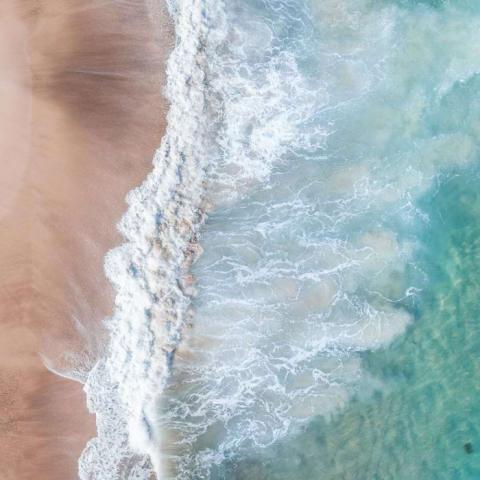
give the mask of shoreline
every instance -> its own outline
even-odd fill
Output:
[[[99,5],[90,0],[79,7],[71,0],[62,3],[46,0],[27,5],[11,0],[3,9],[2,34],[6,48],[0,52],[0,64],[7,73],[2,80],[1,111],[5,113],[1,131],[9,133],[0,137],[0,149],[9,161],[2,172],[3,193],[0,202],[1,288],[0,315],[2,329],[0,375],[0,410],[9,416],[0,427],[1,455],[0,475],[6,480],[40,479],[63,480],[78,478],[77,467],[78,458],[87,441],[95,435],[94,417],[87,413],[82,385],[53,374],[44,366],[40,354],[47,358],[53,371],[82,379],[102,351],[107,337],[100,322],[113,311],[113,291],[103,272],[104,255],[122,240],[115,226],[126,209],[125,195],[141,183],[152,168],[151,159],[163,136],[167,106],[163,97],[164,65],[171,41],[171,26],[166,12],[155,14],[148,10],[149,2],[136,0],[118,6],[111,0]]]

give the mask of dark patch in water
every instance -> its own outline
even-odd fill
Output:
[[[464,444],[464,450],[466,454],[470,454],[474,452],[473,444],[470,442],[468,442]]]
[[[171,370],[173,367],[174,360],[176,349],[173,349],[173,350],[166,352],[166,356],[167,364],[168,369]]]
[[[155,215],[155,222],[157,230],[159,229],[161,225],[163,220],[163,216],[162,212],[157,212]]]
[[[149,440],[152,441],[153,437],[153,430],[151,425],[147,418],[147,417],[144,411],[142,411],[142,421],[145,427]]]
[[[138,277],[139,272],[138,269],[135,264],[131,263],[128,268],[128,272],[134,277]]]

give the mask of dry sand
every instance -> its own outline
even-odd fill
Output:
[[[112,310],[112,292],[103,274],[103,257],[110,248],[121,241],[115,227],[125,209],[124,195],[142,180],[151,168],[151,159],[163,133],[166,107],[162,95],[164,61],[172,33],[165,12],[148,11],[144,0],[3,0],[0,4],[0,410],[0,479],[5,480],[67,480],[77,478],[77,459],[88,438],[94,436],[94,420],[86,411],[81,384],[52,374],[44,366],[40,354],[45,355],[58,370],[66,369],[81,358],[93,358],[105,341],[100,322]]]

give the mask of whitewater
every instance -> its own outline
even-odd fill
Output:
[[[428,225],[429,217],[417,202],[446,175],[471,164],[476,151],[474,128],[454,129],[444,118],[443,104],[458,84],[467,82],[480,71],[480,58],[475,47],[480,40],[480,19],[455,4],[440,7],[427,2],[352,0],[170,0],[167,5],[175,27],[175,45],[167,65],[168,126],[147,180],[127,196],[128,209],[119,226],[125,242],[106,256],[105,270],[116,291],[115,312],[106,322],[111,337],[107,351],[90,372],[85,386],[89,409],[96,414],[98,435],[89,442],[80,460],[81,480],[150,479],[155,472],[159,479],[235,478],[222,476],[225,466],[297,433],[315,417],[330,418],[347,407],[352,396],[367,398],[391,387],[363,367],[362,353],[386,348],[414,323],[413,305],[429,279],[416,263],[419,225]]]

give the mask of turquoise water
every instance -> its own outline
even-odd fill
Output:
[[[480,2],[465,0],[167,0],[177,37],[167,67],[168,127],[148,179],[127,197],[129,208],[119,226],[126,242],[107,255],[105,269],[117,292],[114,313],[107,323],[111,336],[105,355],[89,373],[86,388],[90,408],[97,413],[98,437],[89,443],[80,460],[80,478],[100,480],[122,479],[197,480],[295,480],[300,479],[419,480],[480,478],[480,453],[478,391],[478,303],[480,83]]]
[[[204,252],[191,269],[196,281],[191,320],[178,345],[164,392],[156,405],[158,431],[162,432],[162,462],[167,465],[165,479],[242,479],[468,479],[480,476],[477,393],[479,332],[477,326],[477,266],[480,205],[478,164],[480,124],[480,10],[474,2],[386,0],[232,0],[222,3],[222,21],[211,21],[212,48],[206,35],[207,64],[204,95],[213,106],[212,159],[205,180],[205,202],[211,206],[199,239]]]
[[[430,281],[414,306],[415,321],[406,334],[388,349],[364,355],[363,361],[370,372],[383,379],[388,388],[376,391],[368,400],[353,399],[346,410],[328,421],[323,418],[316,419],[301,433],[259,454],[222,467],[215,478],[243,479],[249,478],[264,479],[320,478],[325,479],[478,479],[480,474],[480,406],[479,402],[480,378],[480,314],[478,273],[480,265],[480,193],[478,188],[479,170],[458,173],[442,181],[439,188],[422,199],[421,204],[432,221],[418,234],[424,246],[418,254],[418,266],[423,269]]]

